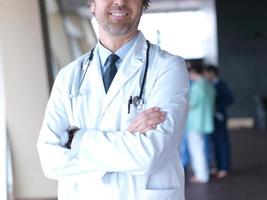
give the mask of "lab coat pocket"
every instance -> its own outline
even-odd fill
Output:
[[[178,195],[179,197],[179,192],[181,192],[179,188],[174,188],[172,189],[157,189],[159,190],[152,189],[140,190],[139,193],[139,200],[177,200]]]

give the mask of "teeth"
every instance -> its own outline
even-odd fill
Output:
[[[111,13],[112,16],[118,16],[116,17],[126,16],[126,14],[124,13]]]

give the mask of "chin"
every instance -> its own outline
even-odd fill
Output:
[[[129,34],[131,31],[130,32],[129,28],[109,28],[108,31],[112,36],[121,36]]]

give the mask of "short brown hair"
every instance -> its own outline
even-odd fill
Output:
[[[143,9],[145,10],[150,6],[148,5],[152,2],[149,0],[143,0]]]

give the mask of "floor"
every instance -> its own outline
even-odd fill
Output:
[[[236,131],[231,131],[230,135],[232,150],[233,169],[230,175],[224,179],[218,180],[213,179],[207,184],[195,184],[189,183],[186,179],[186,200],[267,200],[267,132],[260,132],[252,130],[234,130]]]
[[[231,144],[232,148],[233,168],[232,172],[229,176],[225,178],[220,180],[216,180],[212,179],[209,184],[192,184],[186,181],[186,200],[267,200],[267,132],[259,132],[251,130],[236,130],[230,132]]]

